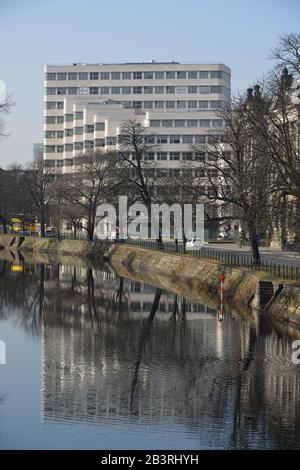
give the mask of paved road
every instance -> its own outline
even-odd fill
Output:
[[[264,247],[260,247],[261,258],[264,260],[291,266],[296,266],[300,267],[300,252],[286,252],[276,249],[272,249]],[[229,251],[234,254],[243,254],[251,256],[250,248],[246,247],[238,248],[237,244],[225,244],[221,243],[219,244],[205,244],[204,246],[208,248],[217,249],[223,251]]]

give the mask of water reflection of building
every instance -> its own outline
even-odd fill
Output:
[[[115,295],[120,283],[110,273],[93,272],[93,300],[84,297],[90,290],[87,273],[76,269],[75,282],[73,269],[64,269],[58,273],[59,277],[45,282],[45,304],[43,338],[43,414],[45,419],[93,420],[98,422],[110,418],[117,418],[159,423],[182,422],[192,426],[203,420],[209,420],[219,415],[220,419],[231,406],[230,394],[226,388],[216,386],[223,374],[233,373],[233,369],[224,351],[222,338],[224,331],[215,317],[215,312],[200,304],[185,302],[184,308],[189,321],[169,322],[174,308],[174,302],[178,301],[180,313],[184,299],[177,299],[174,294],[162,293],[155,323],[151,323],[146,320],[152,307],[156,289],[133,281],[125,281],[123,286],[125,307],[120,317],[115,304]],[[236,335],[237,323],[229,322],[225,327],[232,355],[237,358],[241,346],[232,340]],[[66,292],[70,293],[70,288],[75,294],[68,304],[59,300]],[[89,315],[89,303],[93,303],[98,316],[97,320]],[[81,305],[76,303],[76,293],[80,293]],[[192,321],[202,315],[203,322]],[[54,297],[58,300],[53,308]]]
[[[299,444],[297,434],[300,425],[299,406],[299,373],[290,362],[289,343],[286,338],[263,326],[260,331],[241,320],[219,322],[206,306],[186,302],[187,321],[170,321],[176,299],[174,294],[162,293],[158,312],[153,323],[146,321],[158,289],[132,281],[123,281],[123,309],[121,315],[115,298],[121,283],[111,273],[93,272],[93,290],[86,270],[76,270],[76,281],[74,285],[74,270],[60,268],[59,281],[51,279],[45,283],[45,303],[43,343],[43,415],[45,420],[61,420],[101,422],[108,420],[122,420],[164,425],[184,425],[192,428],[213,447],[231,447],[236,448],[281,446],[292,447]],[[80,293],[81,304],[76,304],[76,294],[69,304],[60,301],[50,313],[47,297],[54,289],[58,298],[62,292],[68,292],[75,287],[74,293]],[[90,304],[95,304],[92,316]],[[180,311],[184,299],[180,298]],[[192,318],[203,318],[194,322]]]
[[[236,416],[238,428],[235,438],[237,447],[246,447],[251,440],[251,435],[272,435],[274,448],[295,448],[300,446],[300,373],[299,366],[292,364],[291,357],[292,353],[291,342],[273,325],[267,325],[262,322],[259,335],[254,341],[252,366],[244,374],[244,378],[239,397],[239,409]],[[270,447],[268,440],[260,439],[259,447]]]
[[[102,324],[99,332],[96,336],[87,325],[77,328],[71,325],[45,326],[43,342],[44,353],[43,362],[43,405],[44,417],[50,419],[100,420],[117,417],[162,422],[166,420],[176,421],[187,420],[189,425],[195,425],[203,419],[211,419],[224,416],[226,410],[232,408],[230,393],[222,385],[237,374],[231,363],[232,355],[236,357],[236,344],[232,341],[231,359],[225,357],[224,350],[218,351],[215,344],[216,330],[221,327],[217,321],[207,320],[201,324],[158,322],[153,324],[149,331],[145,330],[148,326],[137,321],[116,323],[112,325]],[[229,341],[233,339],[236,324],[230,324],[226,327]]]
[[[174,294],[162,293],[160,299],[167,306],[156,314],[153,323],[147,320],[155,298],[159,293],[157,289],[131,281],[116,279],[113,274],[100,271],[57,267],[39,267],[31,272],[35,282],[30,284],[28,275],[17,277],[8,270],[9,276],[1,280],[6,304],[23,305],[38,298],[39,306],[35,316],[40,319],[43,348],[43,366],[42,413],[45,421],[84,422],[101,423],[122,420],[157,425],[165,425],[171,428],[187,427],[199,436],[199,445],[230,448],[300,448],[300,369],[291,363],[291,336],[277,327],[261,322],[255,327],[242,320],[227,319],[221,323],[209,312],[186,302],[187,321],[170,321],[176,298]],[[180,313],[185,301],[178,296]]]
[[[92,279],[95,300],[96,298],[99,302],[104,296],[108,299],[113,300],[116,296],[120,280],[113,273],[104,271],[92,270],[88,278],[86,269],[69,266],[59,266],[56,278],[47,280],[46,286],[47,296],[50,300],[49,304],[53,305],[54,298],[57,299],[58,287],[59,284],[59,296],[62,296],[64,300],[64,306],[59,302],[60,306],[75,307],[76,299],[79,301],[82,314],[87,307],[87,304],[82,303],[82,295],[88,295],[89,291],[89,279]],[[124,278],[122,286],[122,298],[127,310],[133,316],[140,318],[148,315],[152,305],[155,288],[147,284]],[[217,310],[198,302],[191,302],[187,301],[180,295],[177,296],[170,292],[164,291],[161,296],[157,313],[157,317],[164,317],[163,313],[171,315],[174,310],[174,302],[178,302],[178,310],[181,311],[183,302],[185,313],[192,314],[194,318],[214,315],[217,316]],[[97,305],[101,310],[101,304]]]

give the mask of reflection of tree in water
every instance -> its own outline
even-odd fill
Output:
[[[230,445],[234,448],[250,448],[254,437],[257,441],[256,447],[269,448],[271,439],[273,448],[283,449],[299,447],[300,415],[300,375],[298,370],[291,362],[291,345],[287,337],[273,324],[267,318],[261,317],[258,325],[259,335],[254,327],[250,329],[248,344],[248,350],[241,361],[237,383],[233,429]],[[265,438],[258,440],[258,436],[263,432]]]
[[[134,414],[135,394],[136,387],[137,385],[139,372],[142,359],[142,355],[149,335],[151,331],[151,327],[156,313],[158,309],[161,296],[162,292],[160,288],[156,288],[155,291],[153,302],[148,318],[143,326],[141,335],[139,340],[137,353],[136,360],[134,367],[134,371],[131,388],[130,401],[130,410],[131,414]]]
[[[37,276],[28,276],[25,269],[21,272],[17,273],[11,273],[11,264],[4,260],[0,260],[0,290],[1,294],[0,299],[0,319],[8,318],[12,310],[22,324],[27,329],[35,330],[32,327],[32,309],[34,305],[37,292],[39,288],[39,284]]]
[[[124,282],[124,278],[122,277],[118,277],[117,280],[117,286],[114,299],[115,304],[119,315],[122,315],[124,313],[125,305],[125,301]]]
[[[165,321],[157,316],[164,293],[159,289],[148,290],[147,296],[140,288],[133,291],[148,304],[148,316],[144,319],[132,315],[129,299],[133,288],[126,280],[90,269],[53,267],[36,267],[31,278],[27,274],[9,275],[9,267],[1,263],[0,269],[1,306],[12,306],[23,309],[24,325],[35,325],[39,331],[39,324],[44,323],[43,402],[44,419],[72,419],[99,422],[111,416],[173,426],[177,423],[190,427],[202,439],[216,447],[244,448],[266,446],[288,447],[299,446],[298,434],[300,427],[299,402],[300,393],[299,372],[290,365],[290,339],[272,326],[261,321],[257,328],[239,320],[219,322],[214,318],[195,321],[168,321],[173,320],[188,319],[188,301],[174,294],[171,310],[166,311]]]
[[[166,369],[163,375],[167,377],[169,356],[174,360],[172,376],[176,375],[176,366],[187,370],[180,380],[181,387],[187,388],[183,395],[188,395],[191,389],[190,382],[195,382],[195,377],[187,380],[191,373],[190,365],[197,359],[197,363],[201,363],[200,357],[195,356],[196,346],[193,351],[186,352],[186,345],[191,343],[185,333],[185,322],[181,323],[178,328],[171,325],[168,321],[157,325],[153,335],[153,321],[158,310],[162,293],[161,289],[154,289],[152,302],[148,312],[148,318],[144,321],[131,321],[127,314],[126,321],[113,322],[119,317],[115,315],[120,298],[124,297],[124,280],[118,279],[117,290],[112,288],[112,297],[108,291],[105,299],[112,299],[111,306],[111,314],[109,318],[109,300],[104,306],[99,289],[96,296],[95,282],[91,272],[87,274],[88,283],[89,303],[87,318],[91,319],[92,324],[96,315],[101,328],[95,344],[87,324],[79,331],[75,332],[78,336],[83,335],[84,339],[79,340],[81,344],[85,344],[84,357],[72,359],[72,363],[85,364],[87,376],[89,372],[89,368],[93,369],[92,375],[94,381],[87,380],[86,385],[87,389],[85,397],[89,396],[89,405],[93,409],[97,409],[97,403],[90,403],[90,398],[98,395],[100,402],[105,403],[106,393],[113,394],[118,390],[118,396],[112,396],[109,407],[115,408],[117,401],[122,409],[126,409],[125,414],[139,416],[139,409],[146,399],[144,388],[145,384],[145,367],[153,377],[151,382],[156,383],[155,388],[160,389],[162,377],[160,368]],[[61,325],[60,330],[56,332],[47,328],[47,339],[45,345],[49,343],[50,334],[54,335],[53,346],[57,340],[67,346],[69,330],[66,323]],[[47,411],[60,408],[62,404],[57,402],[58,393],[53,393],[48,396]],[[150,368],[151,357],[155,358],[155,367],[159,367],[158,375]],[[170,406],[175,409],[178,405],[178,397],[170,397]],[[186,301],[181,301],[180,313],[183,318],[186,311]],[[119,374],[123,359],[130,367],[123,373]],[[112,388],[113,376],[109,375],[110,370],[114,370],[118,380]],[[58,372],[53,364],[48,364],[54,377]],[[64,360],[75,352],[69,350],[64,353]],[[73,381],[72,377],[65,376],[64,382]],[[62,346],[52,347],[51,351],[60,350]],[[69,344],[70,349],[76,348],[76,344]],[[114,360],[111,364],[112,358],[109,354],[113,351]],[[167,380],[167,387],[174,381]],[[156,419],[160,416],[155,410]],[[149,404],[145,408],[146,415]],[[157,409],[154,402],[152,408]],[[101,378],[102,372],[106,377]],[[105,395],[100,398],[102,392]],[[186,399],[187,405],[190,400]]]
[[[44,304],[45,288],[45,265],[43,264],[38,265],[39,272],[36,291],[32,301],[30,305],[28,304],[25,309],[26,315],[26,319],[31,318],[32,325],[33,331],[38,331],[39,328],[43,319]]]
[[[0,277],[5,275],[6,271],[6,266],[7,268],[8,262],[5,260],[1,260],[0,263]]]
[[[96,306],[95,299],[95,293],[94,278],[93,273],[91,268],[87,270],[87,284],[88,288],[87,292],[88,306],[88,311],[91,322],[93,329],[95,328],[95,323],[97,327],[99,329],[100,329],[101,321],[101,319],[99,318]]]
[[[175,422],[184,419],[188,425],[198,430],[201,422],[207,427],[206,432],[209,439],[214,433],[214,421],[224,426],[224,431],[213,437],[216,446],[229,446],[233,448],[246,448],[254,445],[258,447],[264,432],[271,441],[276,434],[276,425],[272,422],[272,414],[264,414],[264,407],[270,407],[274,417],[277,412],[276,402],[271,404],[269,394],[264,385],[269,378],[262,364],[266,349],[266,337],[245,323],[233,322],[200,322],[192,327],[190,322],[154,322],[161,296],[160,289],[155,290],[147,319],[141,323],[130,321],[130,317],[126,316],[126,322],[115,322],[120,298],[124,297],[124,280],[118,279],[117,283],[103,310],[99,294],[90,304],[92,309],[100,310],[101,332],[95,343],[87,340],[86,335],[91,336],[86,328],[80,341],[86,344],[84,356],[76,362],[85,363],[85,369],[82,373],[87,379],[82,379],[85,384],[77,397],[73,397],[78,406],[75,411],[64,401],[65,393],[51,394],[45,416],[59,419],[62,407],[72,418],[100,420],[106,416],[114,415],[147,421],[151,417],[152,422]],[[179,307],[178,297],[175,295],[172,313],[176,312],[172,319],[186,317],[187,301],[181,302]],[[216,346],[216,337],[225,335],[228,349],[224,352]],[[292,446],[296,439],[294,430],[285,426],[284,430]],[[277,337],[270,333],[271,339],[269,347],[276,348]],[[88,417],[80,407],[78,403],[85,403],[89,411]],[[300,418],[296,417],[295,428],[299,428]],[[71,379],[67,374],[63,383],[68,384]],[[271,378],[276,374],[276,367],[272,371]],[[300,401],[294,396],[294,405]],[[277,428],[277,432],[281,435],[282,429]],[[64,345],[69,342],[64,336]],[[110,307],[112,316],[107,315]],[[95,287],[88,292],[95,292]]]
[[[249,340],[247,349],[244,356],[240,361],[240,365],[237,379],[236,384],[236,390],[234,406],[234,410],[233,427],[231,439],[231,448],[238,448],[237,443],[243,432],[244,431],[240,429],[241,425],[241,396],[246,374],[255,358],[255,351],[257,342],[257,338],[255,326],[251,325],[249,332]],[[244,444],[242,447],[244,448]]]
[[[181,311],[180,309],[178,299],[178,294],[175,294],[174,297],[174,301],[172,313],[170,319],[171,320],[175,321],[178,320],[186,320],[186,303],[187,305],[186,298],[184,297],[182,297],[181,307]]]

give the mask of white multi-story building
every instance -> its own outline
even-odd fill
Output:
[[[192,144],[205,143],[214,128],[222,127],[223,123],[215,112],[230,101],[230,69],[222,64],[183,64],[176,62],[161,63],[157,62],[144,63],[105,64],[85,64],[77,63],[66,66],[49,65],[45,67],[45,97],[44,154],[45,166],[53,169],[54,174],[59,172],[68,173],[73,171],[76,156],[82,153],[85,149],[96,148],[111,150],[118,147],[118,137],[123,123],[130,120],[138,120],[146,127],[152,127],[157,150],[146,157],[157,162],[156,166],[168,175],[168,171],[178,171],[183,160],[202,160],[207,156],[192,151]]]

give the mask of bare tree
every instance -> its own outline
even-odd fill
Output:
[[[255,130],[260,139],[263,143],[268,155],[268,160],[271,160],[276,170],[274,179],[277,189],[276,198],[272,201],[277,203],[274,224],[281,227],[284,232],[289,218],[292,226],[289,231],[293,232],[294,243],[299,245],[300,225],[300,154],[299,150],[300,142],[300,97],[294,96],[295,89],[293,89],[293,76],[289,73],[287,68],[283,68],[281,75],[275,70],[270,76],[268,80],[264,99],[257,103],[259,109],[259,113],[265,119],[259,119],[254,115],[249,112],[248,117],[250,124]],[[300,84],[298,94],[300,95]]]
[[[177,246],[181,234],[183,245],[185,248],[186,238],[184,228],[184,204],[196,202],[193,192],[191,189],[193,185],[193,174],[192,165],[181,165],[180,167],[174,168],[169,170],[168,178],[157,178],[157,188],[158,190],[157,199],[159,203],[166,203],[170,205],[176,204],[181,207],[181,221],[182,233],[177,233],[173,230],[174,239]],[[171,229],[174,228],[174,220],[171,213]]]
[[[70,223],[71,226],[73,230],[74,236],[75,240],[76,239],[77,233],[78,228],[81,228],[82,224],[82,218],[83,212],[81,207],[77,205],[71,203],[67,201],[65,201],[59,206],[61,207],[60,214],[60,220],[64,220]]]
[[[41,227],[41,237],[45,236],[45,228],[47,213],[49,207],[50,191],[51,184],[53,180],[52,178],[52,174],[49,168],[45,168],[42,151],[28,164],[28,165],[24,173],[23,183],[24,187],[33,200],[35,205],[36,215]]]
[[[276,60],[277,64],[276,68],[282,69],[286,66],[290,72],[300,76],[300,33],[290,33],[280,36],[278,45],[272,52],[272,58]]]
[[[6,198],[6,194],[7,184],[6,186],[7,178],[6,180],[7,173],[5,174],[4,170],[0,168],[0,222],[2,223],[4,232],[6,233],[6,226],[7,218],[6,209],[7,202]],[[13,104],[10,97],[4,97],[4,98],[0,96],[0,139],[8,135],[5,131],[5,122],[2,115],[9,113],[11,109]]]
[[[93,240],[96,222],[96,214],[98,205],[102,203],[107,202],[115,190],[118,184],[116,180],[116,167],[117,159],[115,153],[104,153],[97,150],[92,150],[76,157],[76,167],[74,173],[66,174],[61,176],[56,183],[56,190],[61,200],[64,212],[70,221],[70,210],[72,213],[72,219],[75,223],[74,214],[76,214],[76,226],[87,231],[88,239]],[[73,205],[73,209],[69,208]]]
[[[10,96],[6,96],[1,102],[0,100],[0,138],[3,137],[8,136],[8,135],[5,131],[5,122],[3,118],[3,115],[7,114],[11,111],[13,104],[13,103]],[[1,99],[1,95],[0,97]]]
[[[0,221],[2,224],[4,233],[6,233],[6,229],[11,217],[17,217],[19,216],[25,218],[32,217],[34,214],[34,202],[30,194],[24,189],[24,176],[25,172],[22,166],[17,163],[10,164],[5,171],[0,169]]]
[[[292,76],[288,74],[287,69],[284,69],[281,77],[273,75],[268,84],[268,89],[266,95],[267,99],[262,100],[258,103],[259,113],[264,116],[264,120],[258,120],[254,115],[249,113],[249,120],[252,127],[255,127],[257,135],[263,140],[266,147],[276,166],[281,183],[287,192],[300,198],[300,165],[299,142],[299,126],[300,106],[294,106],[291,101],[291,96]]]
[[[127,183],[123,187],[126,191],[131,203],[138,201],[142,202],[147,208],[149,218],[151,219],[151,205],[154,201],[156,196],[157,171],[154,162],[154,153],[159,147],[155,142],[155,138],[154,134],[150,132],[148,128],[143,127],[137,120],[127,121],[122,127],[120,138],[120,144],[118,152],[118,163],[119,167],[122,172],[121,176],[122,180]],[[158,239],[161,240],[161,233]]]
[[[194,150],[206,153],[206,159],[197,167],[198,175],[191,189],[196,197],[206,197],[208,201],[215,203],[220,219],[227,220],[238,220],[248,233],[251,245],[253,258],[255,263],[260,263],[259,242],[259,237],[267,230],[268,224],[271,200],[270,196],[275,189],[272,183],[272,163],[264,144],[256,132],[256,127],[252,126],[248,116],[251,114],[255,115],[255,122],[263,120],[258,103],[262,100],[259,87],[255,87],[254,98],[252,89],[248,89],[248,98],[241,97],[233,101],[231,109],[222,109],[218,114],[223,119],[225,127],[214,133],[206,144],[201,145]]]
[[[0,221],[2,225],[4,234],[5,233],[7,233],[7,226],[9,214],[9,208],[10,204],[9,203],[8,190],[9,186],[8,177],[8,173],[4,170],[0,168]]]

